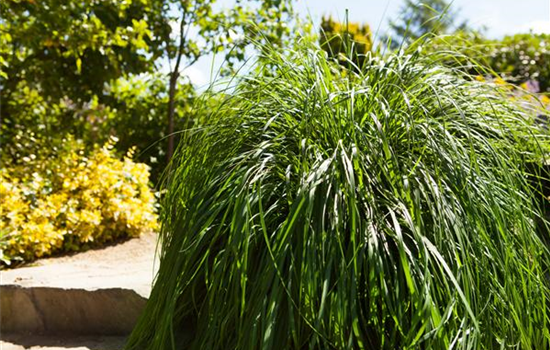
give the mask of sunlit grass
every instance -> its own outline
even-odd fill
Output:
[[[536,134],[525,114],[484,83],[465,80],[437,65],[434,60],[414,53],[370,61],[362,73],[346,71],[328,62],[323,51],[307,45],[288,57],[271,52],[270,63],[276,73],[243,78],[225,102],[210,115],[205,128],[186,134],[175,156],[164,202],[161,266],[149,303],[126,348],[131,349],[499,349],[545,349],[549,347],[548,314],[549,285],[545,276],[550,262],[548,252],[535,228],[540,217],[525,171],[525,163],[539,158],[534,140]]]

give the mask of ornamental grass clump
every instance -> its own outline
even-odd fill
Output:
[[[272,74],[243,77],[221,106],[210,114],[204,127],[187,133],[175,155],[167,183],[162,222],[162,248],[160,268],[149,302],[127,345],[127,349],[545,349],[549,348],[548,317],[549,284],[546,276],[550,261],[541,231],[535,230],[541,220],[536,187],[527,175],[525,163],[537,158],[537,133],[525,113],[485,83],[465,79],[417,53],[370,59],[365,69],[346,70],[328,61],[322,50],[310,46],[293,53],[290,58],[272,52],[266,61]]]

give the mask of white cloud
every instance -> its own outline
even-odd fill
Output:
[[[191,66],[182,71],[182,76],[187,76],[191,82],[192,83],[197,87],[201,87],[207,84],[209,81],[206,76],[202,70],[194,66]]]
[[[187,77],[192,84],[199,88],[209,83],[208,75],[204,73],[206,70],[198,64],[195,64],[181,71],[180,77]],[[166,58],[162,58],[159,62],[158,66],[159,70],[162,74],[168,74],[171,72],[170,67]],[[183,65],[186,62],[182,62]],[[174,64],[174,62],[171,63]]]

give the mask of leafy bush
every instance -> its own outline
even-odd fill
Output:
[[[108,95],[105,99],[108,110],[111,116],[102,127],[119,139],[116,145],[117,149],[123,152],[135,146],[137,159],[150,165],[152,182],[157,184],[161,174],[167,164],[167,139],[168,87],[163,76],[159,75],[143,75],[135,78],[120,79],[112,84],[108,90]],[[195,116],[191,107],[196,94],[192,85],[187,79],[180,79],[175,91],[175,130],[183,130],[193,126]],[[177,142],[180,135],[176,135]]]
[[[122,2],[85,0],[77,2],[67,2],[56,0],[44,0],[40,1],[4,1],[0,7],[0,65],[2,69],[0,76],[0,84],[5,100],[12,100],[11,94],[17,92],[17,85],[23,81],[33,87],[39,87],[40,94],[46,99],[58,100],[62,98],[67,98],[76,103],[89,101],[94,95],[101,94],[105,84],[127,74],[137,74],[153,70],[153,59],[159,56],[163,38],[169,30],[169,19],[162,16],[161,11],[163,4],[158,1],[144,0],[130,0]],[[4,113],[17,115],[17,111],[7,108]]]
[[[327,52],[329,57],[338,59],[342,64],[347,61],[345,57],[352,60],[359,67],[363,67],[365,60],[365,55],[373,49],[373,43],[371,30],[369,24],[347,23],[341,23],[332,19],[331,17],[323,17],[321,25],[320,36],[320,47]],[[352,53],[351,57],[347,57]]]
[[[79,105],[65,98],[56,102],[44,99],[40,92],[21,82],[17,91],[12,94],[12,99],[4,102],[13,110],[17,112],[16,116],[7,115],[0,125],[3,145],[1,155],[3,161],[12,164],[20,164],[22,159],[38,152],[47,145],[60,144],[66,135],[73,135],[84,142],[87,147],[104,144],[112,135],[120,140],[115,145],[117,154],[122,155],[135,146],[136,159],[151,166],[151,181],[157,185],[160,175],[167,163],[166,151],[167,143],[165,139],[168,99],[167,85],[162,76],[150,74],[137,77],[116,80],[106,87],[102,102],[95,96],[90,102]],[[177,106],[175,113],[175,124],[178,131],[193,126],[194,116],[190,108],[195,95],[194,89],[188,81],[181,79],[175,98]]]
[[[519,34],[511,36],[506,36],[502,40],[492,47],[490,47],[489,57],[490,67],[506,79],[518,85],[526,81],[535,80],[539,82],[541,91],[550,92],[550,35],[542,34]]]
[[[72,251],[98,245],[123,237],[133,237],[156,228],[155,196],[148,186],[149,174],[147,165],[132,162],[130,152],[122,161],[114,157],[112,152],[113,146],[112,142],[86,156],[83,151],[74,141],[70,141],[52,158],[39,158],[33,155],[23,160],[26,164],[0,170],[0,236],[3,260],[8,263],[13,260],[27,261],[61,252]]]
[[[45,145],[62,143],[65,136],[70,135],[82,140],[88,145],[99,144],[104,144],[114,133],[108,121],[115,116],[109,108],[98,102],[97,98],[93,98],[90,102],[79,105],[68,99],[62,99],[55,101],[43,98],[39,88],[34,88],[21,81],[9,99],[3,100],[3,112],[10,109],[18,112],[11,114],[3,114],[2,122],[0,126],[2,134],[2,157],[5,162],[11,163],[20,163],[22,158],[31,154],[36,155],[36,151],[42,149]]]
[[[474,32],[459,32],[452,35],[438,37],[428,43],[427,50],[433,52],[440,52],[448,49],[452,55],[446,63],[452,66],[465,66],[470,65],[470,73],[475,75],[491,73],[499,76],[508,82],[517,85],[530,81],[537,81],[541,92],[550,92],[550,34],[518,34],[511,36],[506,36],[500,40],[485,39],[481,34]],[[471,65],[473,59],[482,65],[475,64]]]
[[[458,76],[429,58],[416,53],[371,60],[363,72],[350,72],[344,77],[319,48],[305,47],[289,58],[272,52],[273,77],[255,76],[244,78],[203,128],[187,135],[176,153],[165,196],[160,269],[146,309],[128,342],[127,349],[503,349],[544,349],[550,347],[548,309],[550,255],[535,227],[542,213],[534,203],[524,161],[539,158],[537,142],[548,142],[533,126],[525,111],[503,97],[495,86]]]

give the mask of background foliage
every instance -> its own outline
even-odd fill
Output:
[[[538,88],[536,92],[549,92],[550,82],[550,35],[528,33],[506,36],[501,39],[489,39],[484,37],[482,33],[473,31],[468,32],[460,31],[452,35],[440,36],[429,42],[425,47],[429,52],[438,52],[449,51],[455,53],[455,57],[447,61],[447,65],[469,69],[469,74],[498,77],[517,86],[529,81],[535,82]],[[474,61],[478,63],[468,67]]]
[[[174,132],[193,124],[194,117],[189,107],[195,97],[195,89],[187,79],[178,79],[182,71],[201,57],[213,53],[225,56],[231,67],[244,58],[251,45],[244,37],[272,45],[282,45],[291,35],[292,1],[243,1],[239,6],[230,8],[220,7],[215,0],[177,1],[153,1],[145,0],[101,1],[89,0],[70,2],[55,0],[40,1],[28,0],[11,0],[0,4],[0,84],[2,161],[7,164],[18,164],[22,157],[33,152],[30,148],[53,146],[69,134],[82,140],[89,146],[106,142],[110,136],[117,136],[121,141],[116,145],[119,155],[126,153],[130,147],[137,146],[136,152],[151,168],[155,185],[167,162],[167,139]],[[199,34],[193,37],[186,35],[190,30]],[[179,58],[181,65],[174,67]]]
[[[4,98],[9,101],[13,92],[17,90],[20,82],[39,91],[42,96],[56,99],[67,98],[75,103],[86,102],[103,91],[105,84],[125,74],[138,73],[150,70],[151,54],[155,53],[158,16],[154,8],[156,1],[142,0],[112,1],[97,1],[93,0],[71,1],[48,0],[42,1],[27,0],[15,1],[10,0],[0,5],[0,24],[4,49],[2,55],[4,64],[2,85]]]

